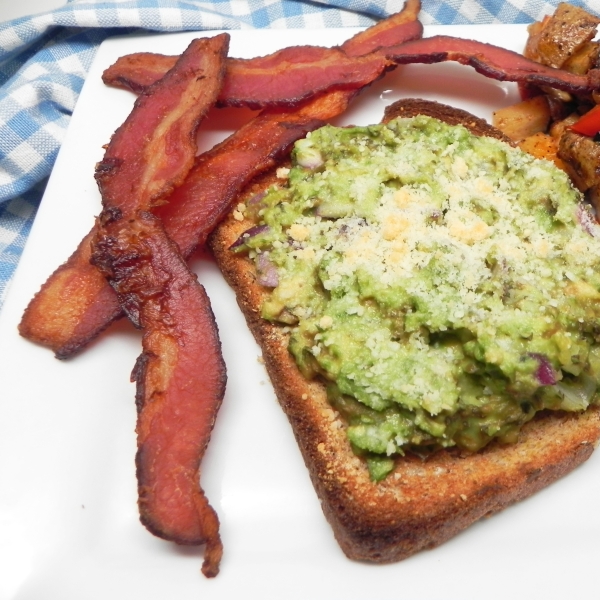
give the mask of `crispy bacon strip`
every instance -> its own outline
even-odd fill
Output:
[[[340,89],[358,89],[378,78],[392,64],[382,55],[371,55],[360,57],[349,57],[340,49],[309,46],[298,46],[283,49],[271,55],[254,59],[229,59],[226,79],[219,100],[219,106],[245,106],[256,110],[268,106],[294,106],[309,97],[327,90]],[[107,84],[130,89],[135,92],[142,91],[157,78],[161,76],[161,69],[167,68],[176,57],[169,57],[148,53],[141,53],[122,57],[104,72],[103,81]]]
[[[217,37],[194,40],[171,72],[137,99],[134,109],[126,121],[114,134],[96,174],[105,206],[132,214],[140,208],[149,209],[182,183],[193,164],[196,151],[195,130],[218,95],[224,75],[224,58],[228,47],[229,35],[223,34]],[[93,338],[121,312],[104,279],[89,262],[90,250],[89,243],[94,234],[93,230],[82,242],[68,261],[53,273],[27,307],[19,326],[20,334],[33,341],[53,348],[58,358],[69,356],[83,344]]]
[[[188,268],[174,243],[168,239],[158,218],[142,211],[135,219],[112,219],[111,212],[103,212],[92,260],[108,279],[131,320],[143,330],[143,350],[132,373],[132,380],[137,382],[136,402],[138,410],[137,434],[138,446],[136,460],[141,521],[154,535],[186,545],[206,544],[203,572],[209,578],[217,575],[222,552],[218,518],[200,486],[200,467],[225,390],[226,374],[216,323],[205,291]]]
[[[389,43],[371,55],[384,55],[396,64],[407,64],[420,63],[429,64],[447,61],[454,61],[470,66],[483,75],[501,81],[510,81],[551,87],[574,93],[588,93],[600,88],[600,69],[592,69],[585,75],[579,75],[539,64],[519,54],[490,44],[446,36],[437,36],[421,39],[417,37],[389,48]],[[257,63],[257,68],[250,67],[247,61],[235,63],[236,75],[240,73],[239,88],[229,87],[233,77],[228,77],[225,90],[235,98],[226,101],[233,105],[264,106],[270,98],[257,95],[254,102],[251,92],[255,86],[259,87],[277,75],[277,69],[272,73],[271,57],[265,57],[262,63]],[[321,74],[315,71],[312,62],[293,63],[294,56],[285,53],[286,67],[279,73],[282,89],[287,93],[294,93],[294,101],[307,97],[291,86],[306,75],[310,87],[318,92],[323,90]],[[366,43],[362,46],[358,44],[347,44],[351,52],[360,52],[370,46]],[[371,40],[371,46],[385,40],[383,35],[375,40]],[[270,99],[279,101],[276,93]],[[288,82],[287,73],[294,80]],[[327,74],[326,69],[322,74],[326,80]],[[135,89],[136,83],[129,85]],[[331,54],[330,59],[334,60],[335,56]],[[123,79],[120,85],[126,85]]]
[[[157,210],[165,220],[169,236],[180,243],[185,255],[190,254],[194,243],[201,243],[242,187],[256,175],[274,164],[275,160],[295,141],[343,111],[357,90],[349,90],[328,94],[297,109],[283,109],[279,112],[264,113],[205,156],[199,158],[188,178],[189,194],[183,190],[174,197],[168,205]],[[123,314],[115,295],[95,268],[89,264],[89,243],[84,240],[74,255],[52,275],[27,308],[19,328],[22,336],[52,349],[57,358],[64,359],[74,355],[94,339],[111,323]],[[403,12],[390,18],[398,22],[403,19],[402,15],[406,10],[411,18],[416,18],[418,0],[409,0]],[[378,30],[385,29],[383,21],[373,27]],[[358,34],[367,43],[366,32]],[[185,208],[181,210],[175,209],[180,202]],[[203,186],[202,181],[206,178],[210,185]],[[188,223],[187,210],[191,216]]]
[[[447,61],[455,61],[472,67],[481,74],[500,81],[509,81],[551,87],[574,93],[587,93],[600,88],[600,69],[590,70],[587,75],[578,75],[539,64],[515,52],[492,45],[472,40],[461,39],[448,36],[436,36],[412,41],[390,48],[380,50],[397,64],[407,64],[420,63],[429,64]]]
[[[138,209],[153,207],[181,183],[192,166],[196,150],[196,132],[201,119],[215,102],[223,82],[229,36],[225,34],[214,38],[194,41],[175,66],[140,99],[125,122],[113,135],[103,159],[96,167],[96,178],[102,195],[103,207],[92,242],[91,261],[107,279],[115,291],[120,305],[134,324],[144,329],[143,352],[134,369],[133,377],[138,383],[136,399],[138,410],[138,449],[136,460],[141,521],[154,535],[182,544],[207,544],[203,572],[210,577],[217,575],[222,552],[218,519],[200,487],[199,468],[225,390],[225,368],[215,323],[207,297],[155,217]]]
[[[289,47],[267,56],[250,59],[229,59],[226,79],[218,103],[223,106],[245,106],[256,108],[277,105],[293,106],[312,96],[323,92],[344,89],[358,89],[373,81],[391,66],[382,54],[374,54],[375,50],[422,37],[423,27],[417,19],[420,8],[420,0],[407,0],[403,10],[369,28],[346,41],[340,48],[330,48],[310,46]],[[176,57],[149,53],[138,53],[121,57],[103,73],[102,79],[106,84],[126,88],[138,93],[154,82],[172,65]]]

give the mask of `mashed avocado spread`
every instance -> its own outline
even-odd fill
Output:
[[[534,158],[495,139],[475,136],[461,126],[450,126],[429,117],[421,116],[368,127],[338,128],[327,126],[296,143],[286,182],[246,205],[246,213],[257,222],[237,246],[250,252],[263,284],[271,289],[262,309],[263,317],[289,326],[291,352],[306,377],[320,376],[327,382],[330,401],[348,423],[347,434],[354,450],[366,458],[373,479],[382,479],[393,467],[393,457],[409,451],[424,453],[452,445],[474,452],[495,438],[503,442],[516,441],[520,427],[542,409],[581,411],[598,401],[596,391],[600,370],[600,228],[565,174],[549,163]]]

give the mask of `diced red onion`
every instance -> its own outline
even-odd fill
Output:
[[[252,206],[260,203],[266,195],[268,191],[264,191],[260,192],[251,197],[246,203],[248,205]]]
[[[305,168],[311,169],[315,169],[319,167],[324,163],[323,159],[319,156],[309,156],[303,157],[297,161],[299,165]]]
[[[296,145],[297,152],[296,153],[296,158],[297,164],[305,168],[312,169],[316,169],[324,164],[324,160],[322,154],[318,149],[313,147],[311,143],[306,140],[300,140]]]
[[[548,359],[545,355],[538,353],[531,353],[528,355],[538,361],[538,367],[536,371],[536,378],[541,385],[546,385],[553,386],[562,399],[561,408],[568,411],[574,411],[585,410],[589,405],[597,389],[598,385],[596,379],[588,375],[583,374],[573,380],[566,380],[558,381],[554,370]]]
[[[262,253],[257,256],[256,263],[258,276],[257,281],[260,285],[273,288],[277,287],[279,282],[277,270],[274,264],[270,260],[267,253]]]
[[[582,203],[580,203],[577,209],[577,218],[583,230],[591,236],[595,237],[598,232],[598,224],[592,213],[590,208],[586,205]]]
[[[538,382],[542,385],[554,385],[557,383],[556,374],[551,364],[546,356],[540,353],[529,353],[528,356],[535,359],[538,363],[538,367],[535,373],[535,376]]]
[[[241,234],[238,238],[230,247],[230,249],[234,249],[244,245],[248,239],[262,233],[266,232],[270,229],[268,225],[264,224],[264,225],[253,226]]]
[[[569,411],[577,411],[587,409],[597,389],[597,381],[592,377],[588,375],[581,375],[574,381],[561,381],[556,384],[556,389],[562,398],[561,409]]]

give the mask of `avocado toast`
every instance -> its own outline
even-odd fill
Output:
[[[576,395],[586,412],[548,411],[566,400],[563,393],[542,401],[540,393],[549,394],[560,375],[551,359],[541,352],[525,351],[510,373],[500,373],[505,390],[496,394],[494,386],[482,383],[489,360],[482,356],[466,362],[462,353],[453,363],[475,373],[481,395],[507,396],[518,416],[496,424],[481,418],[484,402],[468,414],[450,405],[465,401],[451,389],[440,407],[428,406],[426,418],[408,418],[420,412],[405,404],[399,409],[385,400],[385,392],[362,385],[366,395],[381,401],[365,409],[357,404],[351,388],[337,376],[343,370],[322,360],[328,353],[323,341],[334,319],[328,314],[319,315],[317,326],[312,326],[310,342],[305,344],[297,309],[307,310],[296,301],[301,295],[297,284],[290,289],[293,302],[280,302],[286,279],[279,276],[273,262],[252,253],[252,244],[272,234],[264,225],[264,191],[273,186],[285,188],[289,165],[282,165],[276,171],[256,182],[240,198],[238,206],[213,236],[211,244],[221,270],[234,290],[252,331],[263,350],[265,363],[279,400],[290,421],[324,511],[344,552],[351,558],[382,562],[398,561],[422,549],[438,545],[483,516],[491,514],[531,494],[560,477],[589,457],[600,434],[600,424],[594,392]],[[430,115],[448,124],[463,124],[478,135],[501,137],[493,128],[465,112],[424,101],[402,101],[387,109],[385,122],[399,116]],[[458,326],[449,340],[429,344],[447,353],[455,347],[457,339],[474,354],[473,334]],[[308,143],[296,150],[296,160],[305,169],[320,169],[321,155]],[[320,219],[328,222],[347,217],[339,203],[325,200],[317,209]],[[305,251],[302,240],[307,234],[296,220],[285,224],[295,251]],[[483,237],[488,223],[471,222],[466,231],[462,220],[461,237]],[[475,422],[475,432],[438,418],[445,413],[459,416],[457,420]],[[369,426],[377,420],[372,411],[392,415],[384,422],[387,438]],[[576,383],[587,382],[591,375],[570,365]],[[415,386],[414,374],[405,367],[398,379],[405,384]],[[438,379],[441,384],[458,379],[451,373]],[[422,320],[413,330],[433,329]],[[362,231],[361,217],[354,214],[357,231]],[[518,334],[535,341],[535,331]],[[434,206],[425,218],[437,220]],[[524,388],[533,388],[532,398],[526,398]],[[397,334],[395,342],[406,336],[404,331]],[[395,188],[396,201],[404,196]],[[453,169],[464,170],[459,160]],[[298,260],[310,257],[296,254]]]

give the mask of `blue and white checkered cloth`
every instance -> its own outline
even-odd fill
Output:
[[[71,0],[64,7],[47,13],[22,18],[0,24],[0,308],[24,247],[49,175],[94,54],[100,43],[110,35],[143,30],[168,32],[188,30],[367,26],[401,9],[404,0],[113,0],[102,2],[91,0]],[[559,0],[422,0],[421,21],[425,24],[529,23],[553,12]],[[575,0],[571,3],[598,13],[600,0]]]

